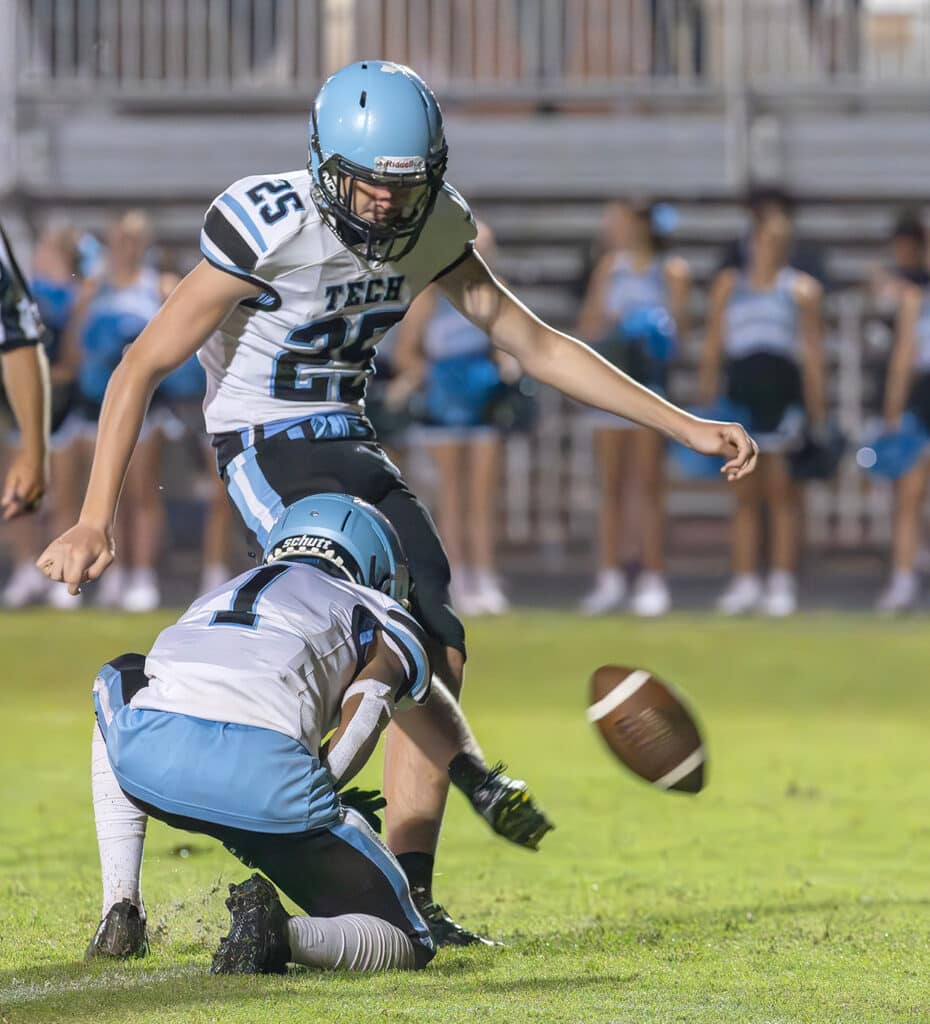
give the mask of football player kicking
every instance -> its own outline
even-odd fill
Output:
[[[50,545],[37,562],[51,579],[65,582],[72,593],[101,574],[114,558],[112,526],[119,493],[150,397],[161,379],[197,350],[208,377],[205,416],[229,495],[262,547],[282,510],[308,494],[334,490],[357,495],[381,510],[396,529],[409,561],[412,611],[427,633],[433,669],[455,697],[460,695],[465,658],[464,630],[449,604],[449,566],[431,519],[377,443],[364,413],[364,392],[377,340],[405,314],[413,298],[432,282],[528,374],[576,399],[672,436],[702,453],[723,456],[725,477],[734,481],[753,471],[756,446],[739,425],[697,419],[638,385],[582,344],[542,323],[495,279],[473,247],[476,226],[465,202],[444,179],[447,153],[439,107],[427,86],[409,68],[373,59],[342,68],[324,84],[311,109],[309,169],[244,178],[219,195],[206,214],[201,240],[203,257],[128,351],[110,381],[101,413],[94,464],[79,522]],[[430,738],[451,712],[446,702],[434,699],[422,708],[399,713],[388,731],[385,770],[388,842],[411,881],[412,891],[440,941],[479,941],[461,929],[431,900],[432,863],[450,778],[426,754]],[[508,781],[468,755],[455,760],[452,781],[492,799],[508,800]]]
[[[385,517],[363,501],[340,494],[321,494],[292,504],[268,535],[263,564],[197,599],[175,624],[162,631],[148,655],[126,654],[105,665],[94,683],[93,794],[98,827],[115,817],[144,821],[147,813],[176,827],[213,836],[250,867],[258,868],[310,916],[288,918],[273,886],[257,874],[229,891],[230,930],[213,959],[213,973],[268,973],[284,971],[287,963],[364,971],[423,968],[436,952],[430,930],[412,901],[407,881],[397,861],[375,836],[352,800],[371,818],[383,802],[344,788],[368,759],[396,707],[422,705],[430,693],[430,673],[423,631],[405,608],[409,576],[397,536]],[[116,952],[131,938],[140,949],[145,942],[140,894],[119,891],[120,862],[107,863],[115,912],[103,920],[90,950]],[[438,765],[444,766],[455,751],[458,737],[432,739]]]

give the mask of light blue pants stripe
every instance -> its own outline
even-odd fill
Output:
[[[404,912],[423,945],[434,950],[434,943],[429,929],[412,900],[407,879],[399,865],[389,853],[375,840],[368,836],[360,829],[344,822],[328,827],[331,832],[357,850],[373,863],[386,877],[391,885]]]
[[[280,496],[270,484],[259,467],[255,450],[249,449],[229,462],[226,470],[228,492],[247,526],[255,535],[260,545],[264,545],[273,526],[284,510],[284,504]]]

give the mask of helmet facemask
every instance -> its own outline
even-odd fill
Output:
[[[323,220],[349,248],[368,262],[377,264],[401,259],[414,248],[442,187],[447,161],[447,148],[444,142],[437,152],[427,158],[378,157],[381,166],[369,169],[335,153],[324,161],[316,128],[316,110],[312,113],[311,158],[309,165],[314,183],[312,195]],[[379,188],[387,188],[401,194],[405,205],[395,211],[389,220],[382,223],[371,221],[355,212],[356,184],[360,182]],[[314,173],[314,157],[319,171]]]

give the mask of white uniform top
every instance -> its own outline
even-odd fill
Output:
[[[423,342],[424,354],[429,361],[434,362],[471,356],[485,356],[490,359],[490,342],[488,336],[458,311],[444,295],[437,295],[432,314],[425,328]]]
[[[172,712],[213,721],[261,727],[290,736],[317,756],[322,738],[338,723],[343,694],[360,670],[377,628],[406,669],[411,696],[420,703],[428,697],[430,674],[421,628],[396,601],[373,590],[332,577],[309,564],[278,562],[249,571],[197,599],[175,624],[160,632],[146,660],[145,670],[150,682],[132,698],[132,707]]]
[[[346,247],[321,218],[311,196],[310,172],[301,171],[251,176],[233,184],[208,208],[201,237],[201,251],[210,264],[264,288],[263,295],[239,304],[197,354],[208,378],[204,409],[207,430],[216,433],[324,412],[363,411],[366,380],[372,373],[373,350],[380,337],[403,316],[414,297],[467,253],[477,231],[467,204],[450,185],[444,185],[414,249],[398,262],[369,263]]]
[[[798,279],[798,271],[786,266],[780,271],[772,288],[759,290],[752,287],[745,272],[739,274],[727,303],[724,318],[724,351],[728,358],[738,359],[759,353],[778,355],[798,361],[800,357],[799,316],[795,290]]]
[[[916,343],[914,357],[914,368],[921,373],[930,372],[930,293],[925,292],[916,326]]]
[[[633,268],[629,255],[621,252],[615,255],[607,281],[604,300],[604,311],[613,324],[619,323],[630,313],[643,308],[668,308],[668,299],[665,278],[665,265],[663,260],[656,259],[644,270],[638,271]]]

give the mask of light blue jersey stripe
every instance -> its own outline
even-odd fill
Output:
[[[245,280],[249,280],[249,275],[241,269],[220,259],[208,250],[201,237],[200,249],[203,256],[213,265],[220,269],[224,270],[234,276],[241,278]]]
[[[267,250],[267,246],[261,234],[245,209],[238,201],[227,193],[225,193],[219,198],[221,202],[234,212],[237,217],[246,228],[258,244],[260,249],[263,253]]]
[[[398,864],[394,860],[380,845],[357,828],[343,822],[329,826],[329,831],[363,854],[370,861],[385,875],[414,930],[420,938],[421,943],[430,949],[434,949],[433,939],[425,922],[417,910],[412,900],[407,880]]]
[[[200,249],[202,254],[211,265],[234,276],[257,286],[266,284],[258,278],[253,277],[245,271],[220,259],[213,253],[208,250],[201,238]],[[265,290],[253,301],[266,308],[272,308],[276,302],[280,303],[280,296],[275,292]]]
[[[409,697],[421,703],[430,689],[431,675],[425,653],[419,640],[409,631],[398,625],[391,623],[383,627],[411,657],[416,667],[416,678],[411,681]]]

